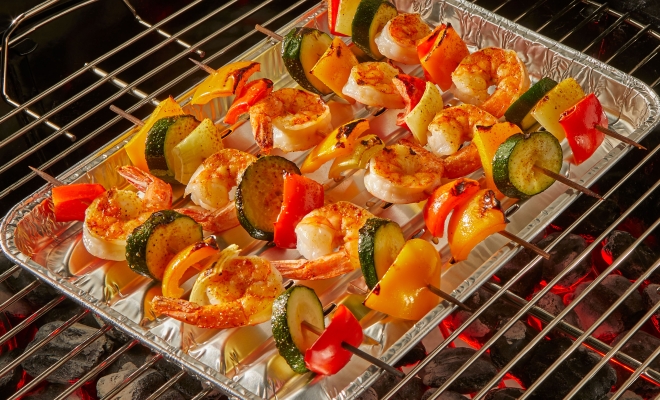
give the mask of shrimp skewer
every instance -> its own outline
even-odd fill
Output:
[[[401,204],[418,202],[424,200],[441,184],[444,168],[443,161],[427,150],[410,142],[405,142],[385,147],[370,160],[369,169],[364,177],[364,184],[367,191],[376,197],[387,202]]]
[[[327,205],[310,212],[299,222],[295,229],[297,237],[297,250],[307,259],[276,261],[271,261],[272,265],[286,278],[303,280],[326,279],[344,274],[360,267],[358,251],[359,230],[369,218],[375,217],[369,211],[349,202],[339,201],[339,202]]]
[[[464,102],[478,106],[498,118],[502,117],[510,105],[530,87],[530,80],[525,65],[517,55],[515,51],[498,48],[484,48],[464,58],[452,74],[452,80],[455,86],[452,90],[457,98]],[[495,84],[495,91],[490,95],[489,88]]]
[[[235,245],[231,245],[218,254],[217,261],[210,263],[211,267],[200,273],[191,291],[190,301],[157,296],[153,299],[152,306],[156,313],[163,314],[184,322],[204,328],[220,329],[258,324],[270,320],[272,303],[284,290],[280,273],[265,259],[253,256],[248,257],[238,256],[240,249]]]
[[[365,105],[377,107],[383,107],[393,109],[400,109],[405,107],[404,101],[401,95],[394,85],[393,80],[400,71],[396,68],[389,64],[384,62],[365,62],[352,67],[348,80],[342,90],[343,94],[352,98]]]
[[[381,54],[388,58],[401,63],[411,65],[420,64],[419,57],[417,51],[417,41],[423,38],[431,33],[431,29],[421,18],[419,14],[413,13],[408,14],[404,13],[397,16],[387,22],[383,29],[375,38],[375,42]]]
[[[307,150],[320,142],[326,135],[332,131],[330,110],[327,104],[317,95],[298,89],[284,88],[273,92],[255,104],[250,109],[250,120],[255,140],[264,153],[268,154],[273,148],[278,148],[286,152]]]
[[[137,227],[146,221],[153,212],[171,208],[172,200],[172,190],[170,185],[159,179],[133,166],[123,166],[118,168],[118,173],[126,179],[139,190],[144,192],[143,200],[134,191],[112,188],[95,199],[86,210],[82,238],[83,244],[89,253],[99,258],[117,261],[125,260],[126,237]]]

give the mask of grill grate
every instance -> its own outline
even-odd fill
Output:
[[[62,139],[73,141],[64,150],[36,165],[56,176],[71,165],[71,159],[102,135],[113,138],[127,127],[120,118],[103,113],[111,103],[117,102],[130,113],[140,116],[151,112],[147,104],[155,105],[159,96],[183,91],[203,75],[185,59],[194,54],[203,57],[207,47],[216,51],[203,59],[206,64],[220,66],[260,38],[251,29],[217,50],[210,41],[235,28],[257,22],[274,30],[316,2],[303,0],[287,4],[288,8],[272,0],[265,0],[250,7],[231,23],[202,36],[191,34],[197,29],[204,29],[213,17],[240,5],[238,0],[232,0],[204,14],[188,25],[182,23],[204,0],[194,1],[152,26],[142,19],[128,1],[123,0],[144,30],[131,39],[112,49],[33,97],[21,102],[12,99],[7,88],[7,67],[11,52],[8,46],[20,43],[30,32],[69,14],[74,14],[100,0],[89,0],[59,11],[16,35],[4,35],[2,53],[3,96],[14,108],[0,116],[0,127],[7,126],[22,113],[31,117],[26,124],[10,133],[0,135],[0,149],[10,146],[40,126],[47,126],[50,133],[16,156],[0,163],[0,203],[8,207],[41,185],[32,172],[25,174],[27,164],[46,147]],[[629,72],[658,90],[660,72],[654,62],[660,50],[660,34],[648,25],[632,19],[629,13],[618,12],[607,5],[588,0],[561,1],[550,4],[545,0],[538,1],[521,9],[519,0],[475,0],[499,14]],[[648,198],[660,184],[659,180],[614,222],[603,231],[568,267],[528,301],[508,290],[541,259],[536,258],[505,284],[486,283],[484,288],[494,294],[490,299],[414,368],[385,398],[389,398],[445,347],[454,342],[465,329],[499,299],[507,299],[520,309],[488,342],[430,398],[435,399],[466,369],[518,320],[528,314],[543,320],[544,330],[536,337],[539,342],[550,330],[557,329],[574,338],[573,344],[542,377],[546,377],[579,346],[584,345],[600,354],[603,358],[591,371],[588,378],[613,357],[634,372],[612,397],[617,399],[639,377],[660,386],[660,373],[647,368],[660,349],[642,362],[619,352],[625,343],[660,307],[660,303],[649,310],[622,341],[613,347],[591,336],[598,322],[584,332],[561,319],[596,287],[589,286],[557,318],[538,306],[539,299],[584,258],[588,257],[601,240]],[[61,91],[71,82],[92,75],[95,79],[91,84],[41,115],[35,111],[40,102]],[[139,342],[130,340],[56,398],[62,400],[91,380]],[[160,39],[156,44],[109,72],[101,66],[143,39],[155,35]],[[0,345],[6,343],[66,299],[63,295],[55,298],[0,337]],[[45,339],[0,371],[1,378],[23,360],[90,313],[84,311],[70,319]],[[120,89],[94,103],[93,107],[62,122],[58,118],[94,92],[99,92],[108,87]],[[629,256],[635,248],[660,225],[660,219],[645,230],[630,248],[604,272],[594,278],[594,283],[600,282]],[[656,157],[660,147],[656,147],[603,196],[609,198]],[[137,75],[131,69],[165,48],[173,53],[157,67]],[[105,398],[110,398],[131,383],[160,359],[161,355],[154,355],[150,360],[119,383]],[[533,341],[473,398],[482,398],[488,389],[498,384],[510,368],[532,348]],[[597,210],[601,203],[595,203],[545,249],[550,249]],[[32,381],[11,398],[18,398],[40,383],[48,374],[67,360],[62,359],[50,369]],[[36,281],[0,305],[2,311],[37,288],[40,283]],[[155,399],[187,374],[180,370],[148,398]],[[58,0],[49,0],[16,20],[17,24],[53,6]],[[637,290],[660,264],[657,260],[643,277],[630,286],[627,293]],[[99,120],[98,124],[84,136],[75,130],[90,119]],[[14,266],[0,275],[0,283],[21,268]],[[172,35],[165,28],[174,23],[184,26]],[[213,390],[207,386],[193,398],[202,399]],[[624,295],[600,319],[601,323],[624,299]],[[651,51],[639,51],[638,44],[648,40]],[[99,336],[114,328],[106,324],[93,335]],[[266,12],[273,7],[278,11],[271,19]],[[203,38],[197,41],[183,38],[188,35]],[[165,86],[154,85],[152,81],[168,82]],[[606,43],[616,43],[616,49],[607,48]],[[8,32],[25,28],[14,25]],[[530,390],[542,383],[540,378]]]

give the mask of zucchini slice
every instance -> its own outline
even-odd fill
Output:
[[[286,361],[293,371],[301,374],[308,372],[304,358],[305,352],[314,343],[317,338],[315,334],[301,328],[301,323],[305,321],[320,329],[325,329],[323,306],[313,289],[300,285],[291,287],[273,301],[271,323],[276,346],[280,354]]]
[[[135,272],[157,280],[162,279],[168,263],[177,253],[186,247],[203,239],[202,227],[191,218],[172,210],[163,210],[154,213],[141,225],[136,228],[127,238],[126,251],[126,259],[130,268]]]
[[[561,146],[557,138],[547,131],[528,134],[515,134],[502,143],[496,152],[493,161],[493,179],[498,189],[508,197],[526,199],[545,190],[554,183],[554,179],[534,169],[534,165],[540,166],[556,173],[560,172],[563,160],[563,154]]]
[[[366,222],[359,230],[358,252],[361,268],[367,285],[370,290],[374,288],[392,264],[403,247],[406,241],[399,225],[392,221],[380,218],[370,218]]]
[[[358,6],[355,13],[352,24],[352,42],[374,60],[379,60],[384,57],[379,51],[375,42],[376,35],[381,32],[387,22],[399,14],[398,13],[395,6],[387,1],[383,0],[362,0]]]
[[[248,166],[244,172],[240,183],[237,189],[235,198],[238,220],[251,237],[259,240],[272,241],[274,237],[274,224],[280,212],[283,199],[283,173],[301,174],[297,166],[292,162],[280,156],[263,156]]]
[[[220,132],[210,119],[206,118],[186,137],[174,147],[172,153],[174,177],[179,182],[187,185],[193,174],[206,158],[224,148]]]
[[[147,135],[145,147],[145,156],[149,170],[151,174],[169,182],[174,182],[175,168],[173,149],[200,124],[192,115],[182,115],[180,116],[167,117],[157,120]]]
[[[294,80],[302,87],[307,90],[322,95],[329,94],[333,91],[318,78],[310,73],[311,70],[330,46],[332,42],[332,38],[327,34],[316,29],[304,27],[293,28],[284,38],[282,46],[282,56],[286,69]]]
[[[524,132],[537,123],[531,112],[534,107],[546,94],[548,92],[555,87],[558,83],[550,78],[544,77],[535,84],[527,91],[520,96],[507,110],[505,113],[506,120],[519,126]]]

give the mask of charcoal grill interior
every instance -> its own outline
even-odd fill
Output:
[[[636,346],[634,342],[660,343],[660,308],[657,273],[660,250],[660,136],[656,130],[642,142],[650,151],[632,151],[592,188],[608,200],[600,202],[582,196],[546,229],[545,250],[557,249],[559,259],[566,240],[583,243],[565,269],[557,274],[545,274],[540,257],[518,254],[519,266],[503,271],[478,290],[479,298],[470,299],[477,311],[463,315],[457,310],[439,326],[445,339],[421,351],[419,346],[405,357],[407,377],[398,382],[383,376],[366,394],[382,399],[407,398],[426,389],[418,377],[431,386],[425,398],[456,398],[446,392],[458,390],[475,398],[595,398],[583,393],[613,392],[613,398],[655,398],[660,392],[660,370],[654,360],[660,352],[660,346]],[[0,105],[0,215],[44,184],[26,166],[36,166],[56,177],[131,126],[107,109],[112,103],[140,118],[149,114],[159,99],[185,91],[205,75],[186,60],[189,56],[217,68],[263,38],[252,28],[256,22],[274,30],[315,5],[316,1],[233,0],[228,2],[120,0],[52,1],[31,0],[0,5],[0,29],[4,29],[9,48],[0,50],[6,69],[6,95]],[[5,353],[0,360],[0,384],[28,358],[77,321],[94,327],[77,348],[36,377],[23,372],[5,397],[15,399],[27,394],[45,393],[52,372],[100,339],[110,337],[115,347],[79,379],[60,386],[50,398],[65,399],[73,392],[80,398],[100,398],[94,385],[124,356],[138,352],[146,353],[136,370],[123,373],[118,385],[102,396],[109,398],[144,378],[165,361],[122,336],[117,329],[93,318],[91,311],[77,308],[62,319],[62,326],[10,361],[8,349],[24,347],[58,310],[75,308],[68,300],[3,260],[0,281],[12,291],[0,306],[7,320],[0,338]],[[475,3],[640,78],[657,91],[660,86],[660,5],[655,1],[617,0],[604,4],[589,0],[479,0]],[[162,381],[149,392],[148,399],[170,398],[174,387],[183,398],[218,398],[213,388],[174,366],[159,369]],[[445,356],[467,346],[456,359],[461,361],[441,379],[430,379],[428,372],[436,355]],[[477,385],[465,385],[465,377],[485,359],[496,366],[481,374]],[[541,349],[564,349],[534,366],[529,359]],[[28,16],[12,32],[11,19],[40,5],[44,10]],[[525,386],[527,391],[490,392],[504,383],[511,388]],[[612,231],[628,231],[627,241],[620,246]],[[485,336],[474,336],[478,323],[489,328]],[[571,376],[560,374],[578,364],[583,369]],[[22,305],[31,311],[23,316],[11,311]],[[556,379],[571,383],[562,393]],[[502,345],[515,336],[517,347]],[[598,314],[588,315],[589,307],[595,304]],[[612,238],[605,251],[602,243]]]

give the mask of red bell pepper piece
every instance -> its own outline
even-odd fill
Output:
[[[323,206],[324,200],[324,193],[323,186],[317,182],[301,175],[293,174],[286,174],[284,178],[282,207],[274,226],[274,241],[277,246],[283,248],[295,248],[297,243],[297,238],[295,232],[295,228],[305,215],[317,208]]]
[[[339,8],[340,0],[328,0],[328,22],[330,33],[335,36],[347,36],[341,33],[340,33],[335,30],[336,26]]]
[[[247,113],[250,107],[260,100],[264,98],[273,91],[273,83],[270,79],[262,78],[249,82],[243,86],[240,92],[236,97],[228,110],[224,120],[225,123],[230,124],[234,124],[242,114]]]
[[[323,333],[305,353],[305,363],[308,369],[316,373],[324,375],[332,375],[340,371],[350,360],[352,353],[342,347],[342,341],[356,347],[361,344],[363,337],[362,329],[358,321],[348,308],[343,305],[339,305],[330,323]]]
[[[591,93],[578,102],[577,104],[563,113],[560,117],[559,122],[566,132],[566,136],[569,144],[573,152],[576,164],[580,164],[589,158],[596,150],[604,140],[604,134],[596,129],[597,124],[607,129],[608,125],[607,115],[604,112],[601,104],[595,95]]]
[[[439,187],[435,190],[425,205],[423,212],[425,222],[428,229],[431,234],[436,237],[443,237],[445,222],[450,212],[460,204],[466,201],[481,189],[478,181],[465,178],[461,178]]]
[[[69,185],[57,186],[52,189],[52,199],[54,207],[55,218],[57,222],[78,221],[83,221],[85,217],[85,211],[91,202],[97,197],[106,191],[102,185],[98,184],[73,184]]]
[[[419,78],[404,74],[399,74],[392,80],[395,86],[403,98],[405,105],[404,113],[398,113],[396,124],[407,128],[406,123],[404,119],[407,114],[411,112],[420,101],[426,89],[426,82]]]

